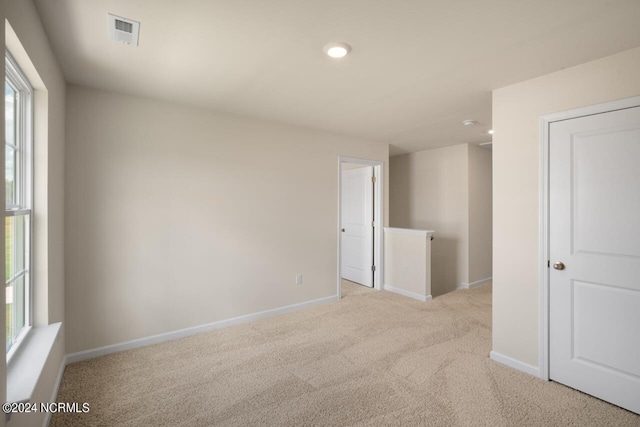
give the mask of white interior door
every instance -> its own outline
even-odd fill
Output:
[[[550,247],[549,324],[550,378],[640,414],[640,107],[551,123],[550,127],[549,188]]]
[[[368,167],[346,170],[342,170],[341,207],[341,276],[346,279],[369,287],[373,287],[373,203],[373,167]]]

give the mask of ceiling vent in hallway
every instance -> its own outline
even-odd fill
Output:
[[[111,40],[123,43],[129,45],[138,46],[139,32],[140,23],[129,19],[120,17],[109,13],[108,18],[109,33]]]

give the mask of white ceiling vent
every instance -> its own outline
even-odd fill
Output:
[[[108,14],[109,37],[114,41],[120,42],[129,45],[138,46],[139,32],[140,23],[129,19],[110,14]]]

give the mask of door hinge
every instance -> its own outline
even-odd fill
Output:
[[[550,268],[550,260],[548,260],[547,263],[547,267]]]
[[[372,221],[371,225],[374,229],[375,227],[375,221]]]
[[[371,269],[374,273],[376,270],[375,265],[372,265]]]
[[[377,181],[375,176],[374,175],[371,179],[372,183],[376,183],[376,181]]]

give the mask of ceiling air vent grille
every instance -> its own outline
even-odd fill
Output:
[[[109,35],[111,40],[123,43],[129,45],[138,46],[139,32],[140,23],[129,19],[114,15],[108,13],[108,21]]]
[[[115,18],[115,22],[116,30],[123,31],[128,33],[132,33],[133,31],[133,24],[129,22],[126,22]]]

